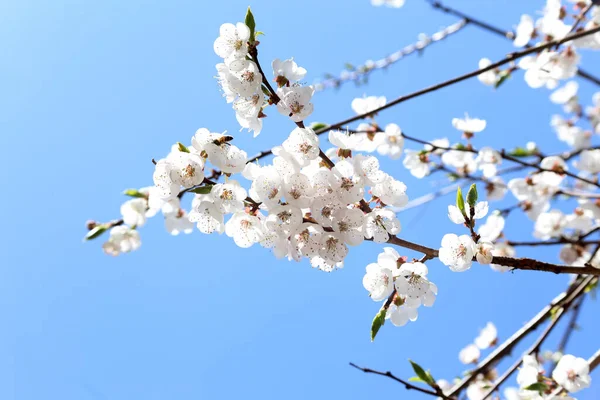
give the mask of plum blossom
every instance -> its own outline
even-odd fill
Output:
[[[307,72],[304,68],[298,66],[294,60],[292,58],[282,61],[279,59],[275,59],[272,63],[273,73],[275,80],[279,87],[286,86],[292,83],[300,81],[304,78]]]
[[[522,365],[519,371],[517,377],[517,381],[521,389],[522,389],[531,385],[538,382],[538,377],[542,372],[542,368],[535,357],[531,355],[524,355]]]
[[[424,263],[417,262],[412,263],[405,263],[401,265],[399,270],[394,271],[395,281],[395,285],[398,295],[403,296],[406,307],[416,308],[422,305],[431,307],[435,301],[437,293],[437,286],[427,279],[428,270]]]
[[[458,130],[467,133],[471,134],[478,133],[484,130],[486,126],[486,121],[481,119],[475,118],[471,118],[466,114],[464,119],[458,118],[453,118],[452,123],[453,127]]]
[[[583,171],[588,172],[592,174],[596,174],[600,173],[600,149],[595,149],[591,150],[585,150],[581,152],[579,160],[575,162],[575,167]]]
[[[457,272],[462,272],[467,270],[471,267],[473,258],[476,251],[475,244],[470,236],[466,235],[457,236],[456,234],[447,234],[442,238],[441,247],[439,250],[439,259],[444,265],[449,266],[452,271]]]
[[[391,124],[386,125],[385,129],[381,136],[381,142],[377,148],[377,151],[380,155],[387,156],[394,160],[401,157],[404,143],[404,137],[402,136],[402,132],[399,126],[395,124],[391,123]]]
[[[499,80],[498,69],[493,69],[495,70],[490,70],[482,73],[477,76],[478,80],[484,84],[488,86],[495,86]],[[480,70],[489,67],[492,63],[491,59],[485,58],[480,59],[478,66]]]
[[[367,239],[373,239],[374,242],[379,243],[386,243],[389,239],[390,235],[397,235],[401,230],[401,226],[400,222],[393,211],[389,209],[374,209],[373,211],[366,215],[364,232]]]
[[[359,115],[369,114],[386,104],[386,98],[382,96],[381,97],[373,96],[364,96],[361,98],[356,98],[352,101],[351,106],[355,113]]]
[[[477,347],[482,350],[486,349],[494,345],[497,341],[497,330],[495,326],[492,322],[488,322],[485,327],[481,330],[479,335],[474,342]]]
[[[464,364],[468,364],[477,363],[479,359],[480,355],[480,351],[478,347],[474,344],[470,344],[464,348],[459,352],[459,360]]]
[[[403,161],[403,165],[408,169],[413,176],[420,179],[424,177],[430,173],[430,165],[428,156],[427,152],[410,150],[405,150],[406,155]]]
[[[363,279],[363,285],[369,293],[372,300],[377,301],[381,301],[387,298],[392,292],[394,288],[393,276],[392,275],[392,270],[384,267],[377,263],[372,263],[366,266],[366,273]]]
[[[289,116],[294,122],[299,122],[304,120],[313,112],[314,106],[310,101],[314,93],[314,88],[311,86],[295,87],[283,87],[278,89],[277,93],[280,98],[280,100],[276,106],[281,115]]]
[[[109,239],[102,246],[105,253],[114,256],[116,256],[122,253],[127,253],[138,249],[141,245],[141,240],[138,231],[125,225],[118,226],[111,227]]]
[[[240,211],[233,214],[229,221],[225,225],[225,231],[226,235],[233,238],[235,243],[240,247],[247,248],[261,241],[264,236],[264,229],[260,219],[256,216],[248,214],[243,211]]]
[[[589,365],[585,359],[573,356],[574,355],[564,355],[560,360],[552,373],[552,378],[561,386],[566,390],[571,393],[577,392],[590,386],[591,382],[591,378],[589,375]]]
[[[250,36],[250,29],[243,23],[240,22],[235,25],[228,23],[222,24],[220,28],[220,36],[214,41],[214,52],[220,57],[224,59],[243,59],[248,53],[248,47],[247,43]]]
[[[533,37],[535,32],[535,28],[533,19],[527,14],[522,15],[519,23],[516,29],[516,33],[515,38],[513,43],[517,47],[522,47],[526,46]]]
[[[477,262],[483,265],[492,263],[493,256],[494,244],[490,242],[482,241],[480,240],[476,245],[476,256]]]

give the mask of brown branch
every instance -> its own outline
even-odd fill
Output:
[[[557,274],[562,273],[591,275],[600,276],[600,268],[596,268],[588,264],[583,267],[561,265],[553,264],[528,258],[517,258],[494,256],[492,263],[508,267],[519,270],[525,270],[551,272]],[[388,243],[419,252],[428,256],[429,259],[437,258],[439,254],[438,250],[402,239],[395,236],[390,236]]]

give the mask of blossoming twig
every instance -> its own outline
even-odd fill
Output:
[[[466,19],[471,24],[479,27],[487,31],[503,37],[510,40],[514,40],[515,36],[513,32],[501,29],[471,16],[465,14],[455,9],[445,6],[441,2],[428,0],[434,9],[440,10],[445,13]],[[596,77],[589,73],[579,68],[576,74],[581,77],[600,86],[600,78]],[[531,45],[527,45],[526,48],[531,47]]]

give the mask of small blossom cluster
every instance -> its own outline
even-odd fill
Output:
[[[251,30],[244,23],[235,24],[227,23],[220,27],[220,36],[214,41],[214,49],[216,54],[224,59],[222,63],[216,65],[218,75],[217,79],[228,103],[232,103],[240,126],[254,132],[255,137],[262,131],[262,120],[266,115],[263,111],[266,106],[276,103],[279,112],[297,122],[302,121],[312,113],[314,105],[310,102],[315,89],[311,86],[303,86],[298,82],[306,76],[306,70],[298,66],[293,59],[283,60],[275,59],[272,64],[274,80],[277,84],[276,98],[270,97],[266,102],[263,92],[268,92],[269,85],[263,86],[265,77],[253,58],[256,54],[257,41],[250,43]]]
[[[576,357],[572,355],[564,355],[560,357],[550,377],[545,376],[543,365],[534,355],[524,355],[516,380],[519,388],[506,388],[505,395],[507,400],[540,400],[549,399],[544,396],[559,387],[570,393],[575,393],[590,386],[591,382],[591,378],[589,375],[589,365],[585,359]],[[560,397],[560,399],[569,399],[566,397]]]
[[[236,113],[236,117],[241,127],[253,131],[255,136],[259,134],[262,129],[262,111],[265,101],[262,89],[262,76],[256,63],[250,59],[249,50],[255,43],[249,43],[251,32],[250,28],[242,22],[236,24],[226,23],[220,26],[220,36],[214,41],[214,51],[219,57],[223,58],[223,62],[216,65],[218,76],[217,78],[227,102],[232,104]]]
[[[525,70],[524,80],[532,88],[546,87],[550,89],[555,89],[560,81],[571,78],[577,73],[581,57],[577,52],[577,48],[600,49],[600,34],[596,33],[567,42],[564,49],[552,48],[546,49],[534,55],[526,56],[519,61],[518,67]],[[573,24],[579,23],[574,17],[571,22],[566,22],[569,15],[560,0],[547,0],[546,5],[542,12],[542,16],[535,21],[531,16],[526,14],[522,15],[514,35],[514,46],[523,47],[530,45],[532,40],[539,39],[541,43],[561,39],[575,30]],[[497,86],[513,72],[514,66],[504,72],[498,69],[485,72],[479,75],[478,79],[486,85]],[[591,11],[591,17],[581,28],[585,30],[600,26],[600,7],[594,6]],[[479,68],[487,68],[492,62],[485,58],[480,60]],[[573,1],[579,7],[585,7],[586,1],[577,2]]]
[[[386,303],[387,310],[385,318],[390,320],[396,326],[403,326],[409,321],[415,321],[418,316],[418,308],[422,305],[428,307],[433,306],[437,295],[437,286],[427,279],[428,270],[425,264],[417,261],[407,263],[405,257],[401,257],[393,248],[385,247],[383,253],[379,254],[377,262],[367,265],[365,275],[363,279],[363,285],[373,301],[383,301],[392,296],[391,302]]]
[[[448,205],[448,216],[453,223],[458,224],[463,224],[471,230],[471,235],[466,235],[446,234],[442,239],[439,255],[440,261],[445,265],[449,266],[452,271],[457,272],[462,272],[468,270],[471,266],[474,258],[481,264],[490,264],[493,258],[494,244],[474,232],[475,220],[480,219],[486,216],[488,212],[488,202],[471,202],[469,205],[469,213],[466,212],[466,208],[462,202],[462,193],[459,191],[458,195],[461,199],[457,206],[453,205]],[[472,185],[470,192],[474,190]]]

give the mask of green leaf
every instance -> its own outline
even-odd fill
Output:
[[[457,188],[456,203],[456,207],[460,210],[462,214],[466,216],[465,205],[463,197],[461,188],[459,187]]]
[[[199,187],[198,187],[191,190],[189,191],[198,194],[207,194],[211,192],[212,188],[215,185],[207,185]]]
[[[413,377],[412,377],[408,379],[409,381],[414,382],[419,382],[426,383],[426,382],[422,380],[422,379],[417,376]]]
[[[264,35],[262,36],[266,35],[265,33],[261,31],[257,31],[255,34],[255,37],[257,37],[261,35]]]
[[[85,240],[92,240],[98,237],[104,233],[108,228],[109,227],[105,224],[101,224],[96,226],[87,233],[84,239]]]
[[[414,371],[421,380],[431,386],[435,385],[435,381],[429,372],[424,370],[421,366],[409,359]]]
[[[325,123],[319,122],[313,122],[312,124],[311,122],[310,128],[314,131],[318,131],[322,129],[327,128],[329,125]]]
[[[467,194],[467,203],[468,203],[470,207],[474,207],[477,202],[478,198],[478,194],[476,186],[477,185],[473,183],[470,188]]]
[[[249,41],[251,44],[255,42],[255,35],[256,37],[255,31],[256,25],[255,20],[250,7],[248,7],[247,12],[245,18],[245,23],[248,27],[250,31],[250,34]]]
[[[497,88],[501,86],[507,79],[511,77],[511,71],[509,70],[502,70],[498,75],[498,79],[495,84],[494,87]]]
[[[528,390],[540,392],[542,393],[548,390],[548,386],[545,383],[539,382],[532,384],[524,388],[524,390]]]
[[[190,153],[189,149],[186,146],[179,142],[177,142],[178,148],[180,152]]]
[[[372,322],[371,331],[371,341],[375,341],[374,340],[380,328],[384,325],[385,321],[385,318],[387,311],[383,306],[374,318]]]
[[[354,65],[350,63],[345,63],[344,66],[346,69],[350,71],[354,71],[356,69]]]
[[[532,155],[534,153],[531,151],[521,147],[518,147],[514,149],[508,154],[514,157],[527,157]]]
[[[128,189],[123,192],[124,195],[129,196],[135,198],[147,198],[147,195],[138,191],[137,189]]]

